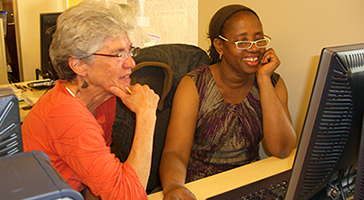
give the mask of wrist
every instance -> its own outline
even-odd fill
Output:
[[[271,83],[271,75],[269,74],[260,74],[256,73],[256,80],[259,86],[261,84]]]
[[[170,192],[178,188],[184,188],[184,185],[182,184],[176,183],[172,183],[174,184],[171,184],[168,186],[164,188],[163,189],[163,193],[165,197],[169,192]]]
[[[140,111],[135,113],[137,120],[138,118],[141,119],[156,120],[156,110],[140,110]]]

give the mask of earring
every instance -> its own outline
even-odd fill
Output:
[[[224,54],[219,54],[219,59],[221,60],[223,55]]]
[[[86,83],[85,79],[81,86],[81,88],[87,88],[89,86],[87,82]]]

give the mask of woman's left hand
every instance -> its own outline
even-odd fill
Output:
[[[278,67],[280,65],[280,61],[274,50],[270,48],[264,54],[261,61],[261,65],[258,70],[257,73],[258,76],[265,75],[266,75],[269,77],[271,76]]]

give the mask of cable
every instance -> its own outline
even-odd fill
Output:
[[[351,192],[356,188],[352,188],[350,187],[353,183],[354,182],[355,184],[356,174],[354,177],[352,183],[348,182],[350,181],[350,173],[353,167],[353,165],[351,165],[348,170],[347,183],[347,187],[349,190],[349,192]]]

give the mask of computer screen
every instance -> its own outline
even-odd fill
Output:
[[[308,199],[313,198],[323,192],[325,196],[335,195],[342,197],[353,191],[350,185],[355,178],[350,178],[351,174],[356,174],[356,167],[358,159],[362,130],[364,99],[364,44],[354,44],[341,46],[324,48],[322,51],[310,100],[295,159],[293,166],[286,196],[286,200],[297,199]],[[349,187],[344,190],[345,184]]]
[[[356,176],[355,187],[355,192],[354,199],[364,199],[364,137],[362,137],[361,140],[361,144],[359,152],[359,158],[357,170]],[[363,122],[362,131],[364,128],[364,124]]]
[[[52,36],[56,29],[56,24],[58,16],[62,13],[58,12],[60,13],[41,13],[40,16],[40,28],[41,54],[41,70],[37,70],[37,76],[39,75],[43,77],[44,79],[48,78],[54,80],[58,79],[58,78],[57,74],[52,65],[49,55],[49,48],[52,40]]]

